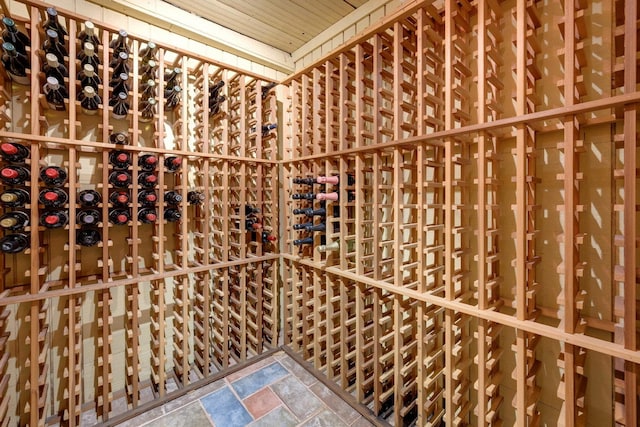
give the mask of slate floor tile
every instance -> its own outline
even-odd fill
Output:
[[[303,384],[299,380],[292,376],[288,376],[270,386],[271,388],[299,420],[304,420],[314,413],[324,407],[321,401]]]
[[[291,358],[288,357],[281,360],[280,363],[286,368],[290,371],[304,384],[308,386],[318,382],[317,378],[310,374],[306,369]]]
[[[246,425],[254,420],[242,404],[228,387],[225,387],[202,398],[200,402],[217,427],[241,427]],[[175,424],[170,427],[175,427],[181,424]]]
[[[249,427],[295,427],[298,423],[298,421],[285,406],[278,407],[261,418],[250,424]]]
[[[275,362],[232,383],[232,387],[241,399],[243,399],[268,385],[289,374],[289,373],[280,363]]]
[[[213,426],[199,402],[197,401],[193,403],[176,410],[166,415],[144,425],[146,427],[174,427],[178,426],[185,427],[198,427]]]
[[[346,424],[334,413],[327,409],[325,409],[318,414],[301,424],[301,427],[348,427],[348,424]]]
[[[344,401],[336,394],[323,384],[318,382],[310,387],[311,391],[317,395],[323,402],[345,422],[349,424],[353,423],[360,415],[357,411]]]
[[[258,419],[282,404],[282,401],[267,387],[255,393],[243,400],[245,406],[254,419]]]

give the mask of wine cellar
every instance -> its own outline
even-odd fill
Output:
[[[638,266],[638,74],[640,9],[637,1],[445,0],[399,1],[320,53],[301,57],[282,79],[156,40],[56,5],[34,0],[14,0],[3,6],[3,53],[0,80],[0,267],[0,426],[115,425],[283,349],[369,414],[373,425],[416,426],[577,426],[640,426],[640,270]]]

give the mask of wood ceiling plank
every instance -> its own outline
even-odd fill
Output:
[[[322,2],[318,2],[305,0],[291,0],[291,1],[307,11],[310,16],[323,16],[333,23],[339,20],[356,9],[344,2],[344,0],[323,0]]]

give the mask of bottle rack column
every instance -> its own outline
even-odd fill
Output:
[[[11,311],[9,307],[1,307],[0,310],[0,397],[0,425],[5,426],[10,425],[11,414],[9,412],[9,408],[15,398],[8,392],[12,380],[12,376],[8,369],[9,364],[10,352],[8,348],[8,343],[10,336],[9,326]],[[2,298],[9,296],[9,291],[4,291],[0,296]]]

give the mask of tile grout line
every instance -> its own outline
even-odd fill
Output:
[[[212,427],[215,427],[215,423],[208,412],[204,406],[201,401],[202,398],[198,398],[197,401],[200,407],[205,414],[207,418],[211,424]],[[209,394],[216,393],[214,392],[213,392]]]

